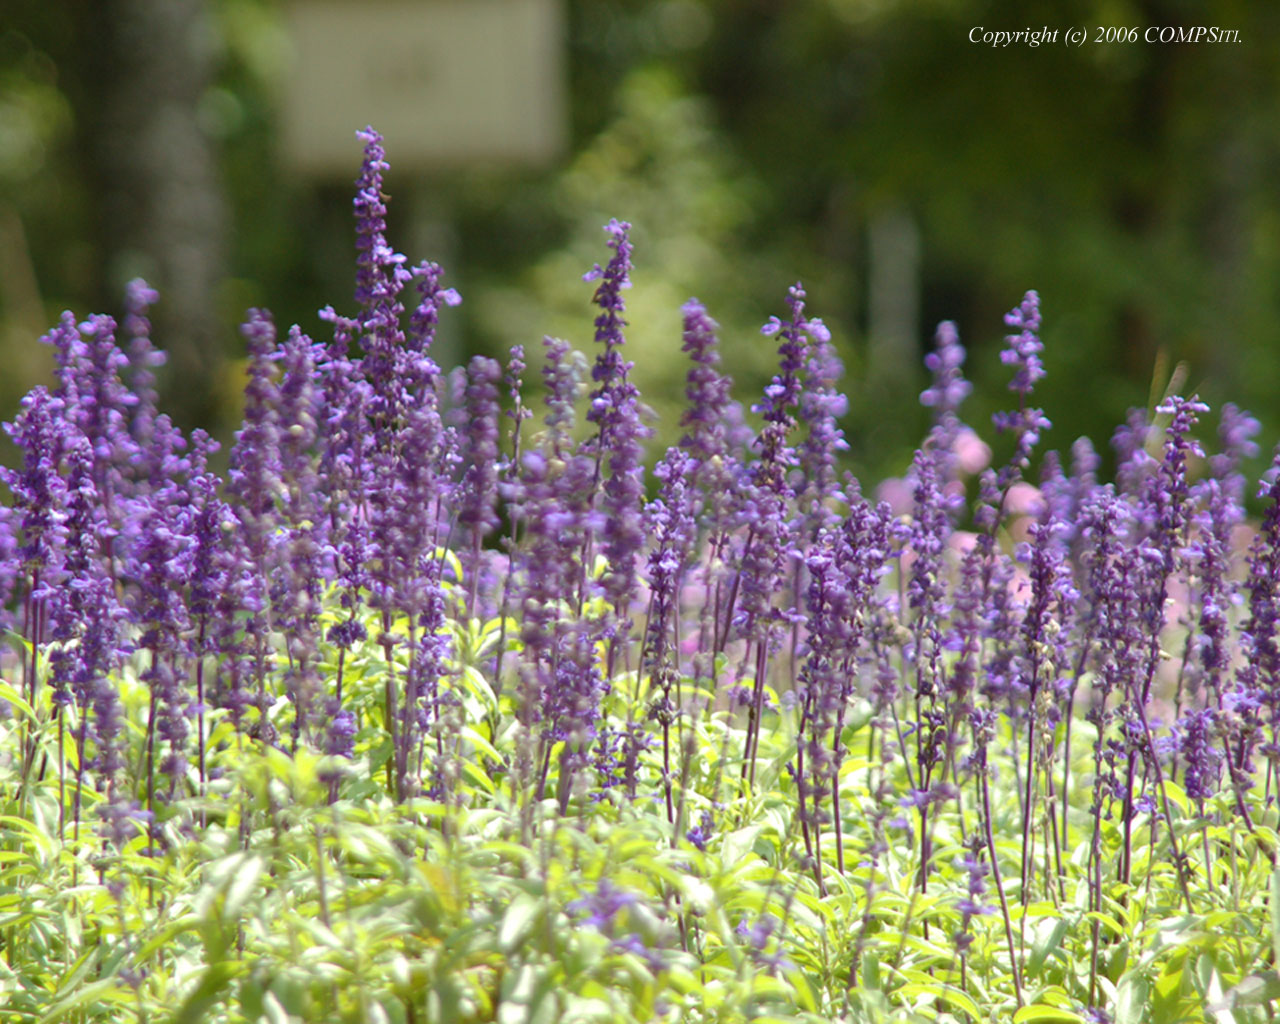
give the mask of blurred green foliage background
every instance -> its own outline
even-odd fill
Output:
[[[1234,400],[1263,419],[1265,447],[1280,433],[1280,6],[1239,0],[1017,3],[998,0],[566,0],[570,147],[558,164],[534,172],[482,166],[424,176],[391,175],[392,242],[412,259],[440,258],[465,299],[448,340],[456,352],[500,353],[517,341],[534,349],[549,332],[591,349],[591,288],[580,275],[605,254],[600,226],[612,217],[633,221],[636,253],[630,340],[641,390],[671,434],[680,404],[679,305],[696,294],[722,323],[726,360],[748,402],[770,370],[773,346],[757,330],[798,278],[834,333],[846,364],[851,467],[870,478],[900,472],[927,419],[916,399],[926,380],[920,363],[938,319],[957,320],[977,388],[966,417],[981,428],[1005,401],[1001,316],[1031,287],[1042,293],[1048,372],[1040,400],[1055,423],[1046,442],[1064,451],[1082,433],[1102,448],[1129,406],[1146,406],[1176,375],[1214,406]],[[1,0],[0,28],[0,401],[5,409],[48,372],[48,353],[32,343],[63,310],[118,312],[124,281],[140,272],[161,290],[156,340],[178,354],[163,381],[175,419],[229,436],[237,415],[239,318],[253,304],[322,338],[318,307],[351,311],[350,182],[318,183],[291,175],[278,160],[278,95],[287,67],[283,9],[268,0]],[[119,181],[157,167],[130,132],[137,105],[159,100],[121,82],[139,62],[163,58],[197,70],[171,105],[188,113],[191,153],[207,155],[211,172],[184,177],[203,157],[173,164],[205,220],[186,224],[185,253],[203,267],[203,287],[172,288]],[[1218,26],[1239,31],[1238,43],[1093,43],[1098,26]],[[968,42],[971,28],[1086,28],[1087,45],[994,48]],[[351,179],[361,154],[352,134]],[[411,238],[424,220],[439,230]]]

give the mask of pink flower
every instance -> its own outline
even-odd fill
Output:
[[[991,449],[977,434],[972,428],[962,427],[957,433],[952,445],[952,450],[956,457],[959,470],[968,475],[975,475],[990,465],[992,453]]]
[[[884,480],[877,486],[876,495],[878,500],[886,502],[895,516],[905,515],[911,511],[913,504],[913,493],[911,483],[902,477],[892,477]]]
[[[1010,515],[1037,515],[1041,509],[1043,500],[1039,488],[1024,481],[1017,481],[1010,486],[1005,499],[1005,510]]]

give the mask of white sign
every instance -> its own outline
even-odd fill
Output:
[[[287,9],[294,63],[285,76],[283,151],[288,164],[309,174],[351,176],[358,165],[360,150],[354,132],[370,124],[384,136],[389,162],[397,170],[429,169],[482,162],[545,165],[563,150],[567,136],[563,55],[566,40],[560,0],[333,0],[301,1]]]

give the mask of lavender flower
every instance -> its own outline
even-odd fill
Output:
[[[326,706],[326,711],[329,721],[326,737],[325,749],[328,754],[349,759],[354,756],[354,742],[357,731],[355,715],[349,710],[341,708],[335,700]]]
[[[117,800],[121,795],[113,784],[123,764],[123,717],[117,683],[112,677],[132,648],[125,626],[127,613],[117,600],[112,582],[106,576],[97,575],[85,584],[81,598],[84,626],[75,674],[82,701],[93,713],[93,733],[89,734],[96,752],[91,763],[81,746],[82,766],[94,769],[108,798]]]
[[[801,509],[809,524],[806,533],[811,536],[822,526],[835,527],[839,516],[828,506],[836,491],[836,460],[838,452],[848,450],[848,445],[837,422],[849,408],[847,398],[836,389],[844,366],[836,355],[824,331],[819,331],[812,339],[808,357],[806,386],[801,398],[798,413],[799,421],[808,427],[808,435],[799,447],[798,456],[801,484],[796,488]]]
[[[605,724],[597,732],[594,766],[600,780],[599,798],[611,788],[622,786],[629,798],[636,799],[641,754],[652,745],[652,738],[644,724],[633,720],[620,729]]]
[[[945,321],[939,324],[935,336],[935,349],[925,357],[925,364],[933,376],[933,383],[920,396],[921,404],[934,410],[934,423],[925,447],[931,450],[939,463],[939,470],[945,482],[953,477],[956,469],[954,451],[963,427],[957,411],[973,387],[963,376],[962,366],[966,355],[953,322]]]
[[[830,341],[830,333],[820,319],[808,319],[804,314],[805,291],[800,283],[790,288],[788,303],[792,312],[791,321],[784,323],[774,315],[761,329],[761,333],[767,336],[779,335],[781,339],[778,350],[780,366],[771,383],[766,387],[763,400],[752,410],[763,414],[766,423],[789,427],[793,425],[791,410],[799,404],[802,391],[802,375],[807,349],[807,339],[824,344]],[[767,451],[770,445],[779,450],[786,438],[784,432],[767,437],[763,433],[759,443],[762,451]]]
[[[913,622],[914,644],[909,656],[915,667],[917,697],[929,697],[936,693],[939,681],[942,637],[941,622],[949,614],[942,558],[946,540],[952,529],[947,502],[941,491],[937,463],[926,451],[917,450],[913,464],[914,489],[913,514],[909,536],[910,550],[913,556],[907,588],[909,606],[916,614]]]
[[[518,717],[527,728],[544,722],[544,735],[557,728],[556,720],[565,708],[573,708],[584,727],[594,720],[598,688],[594,679],[579,672],[560,674],[553,668],[567,643],[571,653],[578,643],[570,638],[574,624],[562,619],[561,603],[580,594],[583,580],[582,554],[600,524],[600,516],[592,507],[594,464],[591,458],[573,449],[569,432],[573,424],[575,391],[580,377],[569,357],[568,344],[547,338],[547,362],[543,372],[548,381],[547,428],[543,446],[522,453],[518,479],[510,490],[513,519],[523,524],[523,541],[513,557],[513,606],[520,608],[522,656]],[[563,685],[585,687],[573,696],[559,694]]]
[[[691,363],[687,376],[686,392],[687,406],[680,421],[685,433],[680,442],[701,465],[706,466],[718,459],[722,462],[728,454],[724,416],[730,403],[731,379],[719,371],[720,359],[717,336],[718,325],[710,317],[702,304],[695,299],[690,299],[683,308],[683,351],[688,353]]]
[[[383,192],[383,174],[388,169],[381,135],[370,126],[356,133],[365,144],[364,159],[353,204],[357,225],[357,270],[355,300],[364,312],[363,322],[366,329],[385,323],[384,317],[394,306],[396,297],[410,278],[410,272],[404,267],[405,257],[391,249],[386,240],[386,219],[387,209]],[[391,351],[382,350],[381,354],[390,357]]]
[[[71,445],[66,457],[69,468],[65,486],[65,517],[66,547],[62,567],[65,584],[52,591],[49,603],[50,639],[60,644],[49,657],[55,703],[64,706],[76,700],[83,710],[88,704],[86,685],[92,678],[93,670],[85,665],[86,652],[79,640],[89,626],[87,618],[87,604],[94,579],[105,574],[99,560],[99,540],[104,530],[98,493],[93,481],[93,456],[88,440],[81,435]],[[76,693],[71,693],[70,684],[78,684]]]
[[[304,724],[313,716],[320,683],[314,664],[322,597],[323,549],[325,542],[324,504],[311,453],[318,436],[317,416],[319,411],[316,361],[324,352],[294,325],[280,352],[282,375],[277,395],[283,531],[276,539],[271,597],[273,613],[287,637],[288,669],[284,683],[295,708],[293,734],[295,747]]]
[[[975,835],[969,851],[957,864],[967,875],[966,895],[958,901],[957,906],[961,914],[960,928],[952,937],[958,953],[963,957],[967,956],[974,939],[971,929],[972,920],[976,917],[992,914],[994,908],[983,902],[987,892],[987,877],[991,867],[981,859],[982,838]]]
[[[933,383],[920,396],[921,404],[935,410],[935,421],[940,423],[956,413],[965,398],[971,393],[972,384],[964,378],[962,368],[966,354],[960,342],[955,324],[949,320],[938,324],[935,336],[935,350],[925,356],[925,365],[933,375]]]
[[[69,311],[64,311],[57,325],[40,339],[41,343],[53,347],[58,384],[55,390],[55,395],[73,407],[78,403],[81,373],[80,369],[86,359],[87,348],[80,335],[75,316]]]
[[[998,431],[1011,431],[1015,438],[1015,450],[999,479],[1000,485],[1005,490],[1028,466],[1030,451],[1038,444],[1041,432],[1052,425],[1041,409],[1028,407],[1026,403],[1035,383],[1046,374],[1038,354],[1044,349],[1037,333],[1040,327],[1039,297],[1035,291],[1028,291],[1020,305],[1005,316],[1005,324],[1018,329],[1018,333],[1006,335],[1006,347],[1001,353],[1001,362],[1016,368],[1009,388],[1019,396],[1019,408],[1014,412],[996,414],[993,419]]]
[[[595,891],[569,903],[565,908],[570,914],[581,915],[581,924],[595,928],[607,934],[613,933],[619,914],[638,903],[638,899],[635,894],[617,888],[607,879],[601,879]]]
[[[646,532],[654,541],[647,563],[649,588],[651,596],[645,662],[652,667],[652,673],[666,692],[676,671],[672,661],[672,633],[676,624],[682,580],[690,559],[696,527],[689,483],[694,464],[692,457],[682,449],[672,447],[655,469],[655,476],[663,483],[660,497],[645,508]]]
[[[152,713],[148,728],[170,745],[160,769],[171,778],[171,790],[185,769],[185,741],[188,734],[187,711],[190,698],[178,669],[189,652],[185,639],[190,626],[189,611],[183,598],[190,578],[192,547],[190,538],[182,534],[181,520],[170,510],[152,508],[144,513],[137,546],[132,555],[131,573],[140,583],[131,611],[133,620],[141,631],[138,645],[149,652],[149,662],[141,677],[150,687],[152,695]]]
[[[1222,481],[1227,490],[1229,499],[1237,504],[1243,504],[1245,483],[1240,467],[1245,460],[1255,457],[1259,451],[1258,445],[1253,439],[1261,429],[1259,421],[1247,412],[1238,408],[1234,403],[1226,403],[1222,409],[1218,434],[1220,452],[1209,459],[1210,470],[1213,476]]]
[[[795,775],[799,789],[800,817],[805,826],[807,847],[813,853],[808,831],[820,827],[826,817],[820,805],[838,766],[828,747],[828,739],[844,703],[843,679],[847,677],[852,611],[845,577],[836,563],[837,536],[825,530],[820,532],[805,559],[809,580],[806,597],[809,630],[808,651],[800,671],[798,693],[802,707],[797,757],[799,764]]]
[[[1031,393],[1037,380],[1046,375],[1040,357],[1044,347],[1038,336],[1041,323],[1038,294],[1034,291],[1027,291],[1021,304],[1005,315],[1005,323],[1018,331],[1006,337],[1007,348],[1001,353],[1001,362],[1016,368],[1010,389],[1024,398]]]
[[[124,491],[130,465],[138,454],[138,446],[131,436],[128,424],[138,400],[122,381],[121,374],[129,365],[129,357],[117,347],[115,338],[116,322],[109,316],[95,315],[79,326],[81,333],[87,339],[68,369],[75,381],[64,383],[69,399],[66,410],[68,418],[91,442],[95,459],[95,481],[111,519],[118,525],[121,510],[114,508],[116,495]]]
[[[1153,488],[1150,501],[1154,511],[1155,527],[1160,533],[1165,550],[1171,554],[1175,548],[1185,544],[1185,533],[1190,516],[1189,500],[1188,459],[1192,457],[1203,458],[1205,453],[1198,442],[1188,436],[1200,413],[1207,412],[1209,407],[1193,396],[1190,400],[1175,396],[1158,406],[1157,412],[1171,417],[1166,433],[1165,451],[1160,476],[1160,486]]]
[[[356,321],[361,351],[360,374],[369,387],[366,410],[372,427],[371,447],[384,454],[393,447],[392,435],[409,391],[409,385],[400,375],[406,367],[405,336],[401,321],[405,310],[399,296],[415,273],[405,266],[406,256],[393,250],[386,240],[386,208],[383,193],[383,173],[388,169],[380,135],[370,127],[356,134],[365,142],[365,153],[354,202],[357,238],[357,266],[355,300],[361,309]],[[421,342],[413,347],[415,357],[426,350]]]
[[[269,610],[268,577],[275,556],[274,543],[279,517],[278,502],[284,489],[280,456],[279,400],[274,367],[277,357],[275,328],[268,312],[252,309],[242,329],[249,352],[249,380],[245,390],[244,423],[231,450],[227,489],[236,499],[235,510],[244,547],[244,558],[229,575],[228,610],[235,610],[223,619],[225,628],[231,628],[237,611],[248,610],[243,630],[258,686],[258,704],[263,729],[267,702],[266,679],[272,661],[268,652]],[[233,679],[237,678],[239,666],[233,663]]]
[[[1184,552],[1189,564],[1194,569],[1198,586],[1199,627],[1194,646],[1203,674],[1204,697],[1220,707],[1223,677],[1230,665],[1232,644],[1230,637],[1229,609],[1237,600],[1238,584],[1231,576],[1231,532],[1244,519],[1244,511],[1228,494],[1230,484],[1211,477],[1198,487],[1201,509],[1194,514],[1194,536]]]
[[[593,443],[597,480],[601,477],[604,460],[608,455],[608,472],[604,475],[602,508],[605,514],[603,552],[609,565],[603,585],[621,630],[625,632],[636,585],[635,562],[644,540],[641,511],[644,489],[644,474],[641,459],[643,440],[652,433],[641,421],[637,390],[628,377],[633,364],[622,356],[625,304],[620,293],[630,286],[631,246],[628,235],[630,224],[613,220],[605,227],[614,255],[605,269],[597,265],[584,276],[584,280],[601,280],[593,300],[601,311],[595,322],[595,341],[603,345],[591,373],[597,386],[591,395],[587,419],[599,427]]]
[[[278,358],[274,325],[267,311],[251,310],[241,331],[247,342],[249,361],[249,380],[245,390],[244,422],[230,453],[229,488],[239,501],[237,513],[243,523],[249,548],[255,557],[264,562],[275,525],[277,502],[283,490],[280,450],[279,395],[274,366]]]
[[[22,455],[23,463],[20,471],[0,466],[0,478],[13,494],[14,508],[20,512],[21,541],[17,553],[20,570],[26,575],[32,594],[39,590],[41,574],[59,564],[62,546],[65,499],[65,483],[59,472],[65,444],[65,429],[62,423],[63,402],[41,387],[36,387],[22,401],[22,411],[12,423],[5,423],[5,429]]]
[[[630,287],[631,255],[632,248],[629,238],[630,224],[612,219],[605,227],[614,255],[605,268],[596,265],[583,277],[584,281],[601,281],[592,300],[601,310],[595,321],[595,341],[605,347],[597,358],[592,376],[598,387],[592,395],[588,421],[600,425],[602,447],[607,446],[609,430],[616,417],[621,416],[623,401],[635,397],[634,386],[629,384],[627,377],[631,366],[622,355],[625,304],[620,292]]]
[[[332,626],[327,639],[344,649],[364,638],[365,629],[355,615],[360,589],[369,585],[368,565],[372,561],[366,516],[366,467],[371,459],[371,437],[367,427],[371,388],[350,356],[351,345],[360,328],[357,321],[339,316],[328,306],[319,315],[334,324],[334,336],[318,363],[321,385],[317,416],[320,439],[317,473],[324,482],[322,515],[325,522],[323,560],[330,565],[340,592],[340,604],[349,613],[346,621]],[[340,695],[342,684],[340,673],[336,689]]]
[[[459,408],[465,422],[461,454],[464,472],[456,498],[458,523],[465,529],[467,537],[462,549],[467,559],[463,569],[470,577],[470,607],[474,613],[481,569],[480,554],[484,538],[499,526],[500,520],[496,510],[499,466],[499,385],[503,371],[497,361],[481,356],[474,356],[467,368],[464,399]]]
[[[1238,634],[1243,659],[1236,673],[1238,693],[1231,704],[1244,716],[1235,770],[1246,774],[1250,746],[1256,739],[1260,713],[1266,711],[1271,736],[1263,752],[1270,758],[1280,758],[1280,597],[1276,592],[1275,581],[1280,578],[1280,453],[1278,449],[1272,464],[1271,482],[1262,489],[1259,496],[1270,500],[1249,553],[1249,572],[1245,587],[1248,597],[1248,615]]]
[[[715,833],[714,824],[714,819],[710,812],[705,811],[701,813],[699,824],[686,831],[686,839],[696,848],[700,851],[705,852],[708,844]]]
[[[1030,701],[1034,702],[1042,685],[1056,691],[1060,676],[1069,670],[1067,644],[1073,622],[1075,604],[1078,598],[1067,559],[1066,537],[1068,528],[1057,516],[1052,505],[1046,501],[1036,522],[1029,527],[1030,542],[1020,547],[1017,557],[1027,565],[1031,584],[1031,595],[1022,623],[1025,648],[1021,680]]]
[[[777,917],[767,912],[761,914],[754,925],[748,925],[746,917],[741,918],[735,929],[736,936],[747,945],[753,962],[759,967],[770,973],[791,968],[791,962],[785,957],[780,941],[773,953],[766,952],[771,939],[780,928],[781,924]]]
[[[642,507],[644,492],[644,469],[641,461],[642,441],[651,431],[640,422],[637,406],[628,402],[626,415],[619,418],[611,434],[612,450],[609,462],[609,473],[604,482],[602,508],[605,518],[602,549],[609,566],[603,581],[603,589],[613,608],[621,631],[625,634],[630,621],[629,612],[636,593],[636,561],[644,542]]]
[[[1057,517],[1066,527],[1068,541],[1072,546],[1077,562],[1080,554],[1079,535],[1079,518],[1085,501],[1098,485],[1097,473],[1101,460],[1089,439],[1082,436],[1074,442],[1071,449],[1071,474],[1061,485],[1060,506]]]
[[[525,360],[525,350],[523,345],[513,345],[510,350],[507,365],[505,369],[503,379],[512,406],[506,413],[518,423],[532,416],[532,412],[524,407],[522,398],[523,376],[527,368]]]
[[[545,447],[548,454],[562,459],[570,448],[570,439],[576,420],[576,401],[579,388],[585,375],[585,358],[564,340],[546,336],[544,340],[545,357],[542,372],[546,394],[544,423],[549,436]]]
[[[1117,454],[1116,484],[1122,494],[1137,495],[1141,490],[1145,479],[1156,471],[1157,462],[1147,450],[1148,440],[1153,431],[1144,409],[1129,409],[1125,423],[1114,432],[1111,443]]]
[[[151,436],[152,427],[157,413],[158,396],[156,391],[154,370],[167,362],[166,353],[153,347],[151,339],[151,324],[146,315],[147,310],[160,299],[158,293],[139,277],[126,284],[124,330],[128,338],[129,388],[137,399],[130,426],[132,437],[145,448]]]
[[[755,462],[745,468],[740,515],[753,525],[739,555],[741,604],[733,622],[743,637],[768,644],[781,615],[772,606],[773,596],[781,589],[793,546],[792,525],[787,515],[787,505],[794,495],[785,478],[795,460],[795,451],[788,443],[788,436],[795,423],[793,411],[799,404],[808,339],[825,342],[830,335],[820,320],[809,320],[804,314],[805,292],[799,283],[789,290],[790,320],[785,324],[775,316],[760,329],[765,336],[779,335],[779,370],[752,411],[762,414],[765,422],[757,441],[759,453]]]
[[[1187,714],[1179,721],[1177,734],[1179,754],[1185,764],[1184,787],[1188,796],[1203,801],[1216,793],[1222,753],[1214,741],[1216,737],[1215,715],[1213,709],[1205,708]]]

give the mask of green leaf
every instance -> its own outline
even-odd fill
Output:
[[[981,1020],[984,1015],[971,997],[962,990],[957,987],[940,983],[911,982],[902,986],[896,990],[895,994],[909,999],[924,994],[931,995],[943,1000],[966,1013],[974,1020]]]
[[[879,958],[875,952],[868,952],[865,957],[863,965],[863,988],[875,991],[881,991],[882,983],[879,966]]]
[[[1167,778],[1164,782],[1164,791],[1166,798],[1178,807],[1182,815],[1187,815],[1189,806],[1189,800],[1185,792],[1181,786]]]
[[[1069,926],[1068,920],[1064,918],[1059,918],[1053,924],[1051,928],[1046,929],[1036,928],[1037,938],[1033,946],[1027,969],[1028,976],[1032,978],[1038,976],[1049,956],[1059,948]]]
[[[33,708],[10,683],[0,680],[0,696],[30,721],[35,722],[37,717]]]
[[[478,699],[484,709],[489,712],[497,711],[499,705],[497,697],[489,683],[482,673],[473,667],[469,666],[464,670],[463,678],[466,689]]]
[[[163,927],[143,945],[139,949],[137,954],[139,961],[145,962],[159,949],[168,947],[174,938],[185,931],[196,931],[200,926],[201,920],[198,914],[187,914]]]
[[[1270,911],[1273,952],[1277,961],[1280,961],[1280,865],[1272,873],[1270,885]]]
[[[462,763],[463,774],[481,788],[491,795],[495,793],[497,788],[494,783],[489,777],[477,764],[469,760]]]
[[[290,1017],[276,995],[272,991],[268,991],[264,994],[262,1007],[263,1015],[269,1024],[290,1024]]]
[[[757,838],[763,830],[763,825],[752,825],[726,834],[723,839],[720,852],[722,861],[726,868],[732,869],[741,865],[747,853],[751,851]]]
[[[498,934],[498,947],[506,953],[510,953],[514,951],[531,928],[534,921],[542,909],[542,901],[526,894],[522,894],[516,897],[505,913]]]
[[[239,920],[241,910],[255,889],[264,865],[263,859],[255,854],[245,857],[243,864],[230,876],[226,889],[221,915],[225,923],[234,924]]]
[[[791,984],[798,1003],[803,1010],[816,1013],[819,1008],[819,999],[806,972],[799,970],[794,970],[787,973],[787,979]]]
[[[461,730],[461,736],[474,745],[491,760],[498,764],[504,763],[503,755],[472,726],[464,726]]]
[[[174,1018],[174,1024],[202,1024],[207,1019],[208,1011],[218,1002],[231,981],[245,969],[243,964],[230,961],[221,961],[208,965],[199,982],[178,1011]]]
[[[1180,958],[1177,964],[1166,964],[1163,972],[1156,980],[1150,1003],[1152,1019],[1157,1020],[1173,1019],[1177,1016],[1179,999],[1184,986],[1183,960]]]
[[[1263,1005],[1280,1000],[1280,973],[1273,970],[1247,977],[1227,992],[1222,1000],[1207,1007],[1208,1012],[1216,1013],[1237,1008]]]
[[[72,1019],[75,1011],[88,1007],[96,1002],[105,1001],[116,1003],[124,1003],[127,999],[131,1001],[131,994],[122,989],[118,980],[113,977],[100,980],[78,988],[66,997],[48,1008],[40,1019],[41,1024],[51,1024]]]
[[[1041,1004],[1021,1007],[1013,1016],[1014,1024],[1023,1024],[1030,1021],[1050,1021],[1067,1022],[1067,1024],[1088,1024],[1085,1017],[1069,1009]]]
[[[9,815],[2,815],[0,819],[0,829],[9,827],[25,833],[33,840],[36,847],[42,851],[48,852],[53,848],[53,840],[34,823],[20,817]]]
[[[1148,1003],[1150,991],[1150,984],[1144,976],[1135,972],[1129,972],[1122,976],[1118,985],[1115,1003],[1115,1024],[1139,1024],[1143,1019]]]

